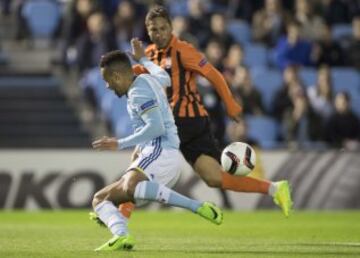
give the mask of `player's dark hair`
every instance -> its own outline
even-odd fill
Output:
[[[123,52],[119,50],[115,50],[107,53],[101,57],[100,63],[100,67],[103,68],[108,68],[114,65],[118,65],[125,68],[126,67],[131,68],[131,64],[128,56]]]
[[[147,26],[149,22],[154,19],[160,17],[166,19],[169,24],[171,24],[170,16],[168,12],[165,7],[164,7],[160,5],[156,5],[152,7],[148,12],[145,19],[145,23]]]

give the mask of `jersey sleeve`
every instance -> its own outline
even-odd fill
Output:
[[[189,44],[183,43],[182,45],[178,45],[181,53],[181,60],[185,68],[186,69],[194,71],[198,73],[210,81],[212,86],[213,86],[225,104],[227,113],[230,117],[234,117],[238,115],[242,110],[242,109],[233,97],[231,92],[223,76],[213,65],[208,62],[202,53],[201,53]]]
[[[210,72],[211,65],[207,60],[203,53],[202,53],[196,49],[190,44],[186,43],[181,43],[183,44],[179,44],[178,48],[180,51],[181,61],[185,68],[185,69],[194,71],[204,76]]]
[[[146,86],[138,87],[133,91],[129,94],[129,100],[131,108],[131,109],[135,110],[138,115],[140,116],[145,112],[153,108],[158,107],[158,105],[155,94],[152,89],[148,85],[147,87],[148,82],[143,78],[138,78],[138,80],[141,80],[141,84],[145,85]]]
[[[141,129],[126,137],[118,140],[119,144],[119,148],[122,149],[140,144],[151,140],[163,134],[165,130],[165,128],[161,112],[155,96],[151,89],[147,87],[142,87],[137,90],[133,91],[129,96],[130,102],[130,108],[134,110],[141,118],[144,123],[144,125]],[[144,79],[144,83],[146,83]]]

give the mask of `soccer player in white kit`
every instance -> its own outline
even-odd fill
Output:
[[[134,245],[134,239],[128,232],[126,220],[117,208],[120,203],[133,202],[137,204],[144,201],[154,201],[187,209],[207,219],[216,224],[221,224],[223,216],[219,208],[208,202],[200,202],[184,196],[170,189],[178,180],[184,159],[179,149],[179,140],[173,116],[164,91],[165,87],[172,83],[167,72],[147,59],[144,53],[141,42],[135,38],[131,42],[133,49],[132,58],[147,68],[150,74],[144,74],[134,77],[129,57],[121,51],[110,52],[102,57],[100,66],[102,75],[108,86],[112,90],[119,96],[126,94],[127,98],[127,107],[134,129],[134,133],[126,138],[119,139],[108,137],[104,137],[93,142],[93,148],[100,150],[114,150],[134,146],[138,149],[138,156],[129,167],[127,171],[118,181],[103,188],[95,194],[92,203],[95,212],[100,219],[110,230],[114,237],[95,250],[99,251],[125,249],[131,249]]]

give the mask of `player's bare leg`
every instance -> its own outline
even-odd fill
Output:
[[[107,226],[113,234],[114,237],[95,250],[102,251],[122,249],[131,249],[135,243],[131,237],[129,242],[123,237],[124,233],[122,232],[124,219],[115,205],[120,203],[131,202],[135,202],[135,200],[142,200],[155,201],[173,206],[184,208],[189,210],[218,225],[222,223],[223,217],[221,210],[213,204],[206,202],[200,202],[186,197],[170,189],[165,186],[153,181],[148,181],[146,175],[136,170],[132,170],[127,173],[118,181],[104,188],[95,194],[93,201],[93,207],[98,216]]]
[[[221,166],[216,159],[210,156],[202,154],[195,162],[193,166],[195,170],[206,183],[208,186],[239,192],[247,192],[267,194],[273,196],[275,204],[277,204],[282,210],[285,216],[288,217],[292,207],[292,203],[290,193],[289,186],[287,181],[273,182],[245,176],[235,176],[223,171]]]
[[[136,172],[138,173],[127,173],[118,181],[103,188],[94,195],[93,202],[93,207],[99,219],[109,228],[113,235],[111,239],[96,249],[96,251],[127,250],[132,249],[135,243],[134,239],[129,235],[127,227],[127,220],[117,209],[115,205],[126,202],[133,201],[134,191],[136,186],[139,182],[147,180],[147,178],[144,174]]]

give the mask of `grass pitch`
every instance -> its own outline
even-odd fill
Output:
[[[279,211],[233,212],[225,211],[224,223],[220,226],[214,225],[193,214],[185,212],[164,211],[158,212],[136,211],[131,220],[130,228],[137,241],[135,250],[128,252],[124,251],[104,253],[96,253],[92,250],[110,238],[110,233],[96,225],[88,219],[88,211],[29,212],[0,212],[0,258],[15,257],[37,258],[44,257],[72,257],[76,258],[87,257],[223,257],[360,257],[360,212],[296,212],[289,219],[285,219]]]

